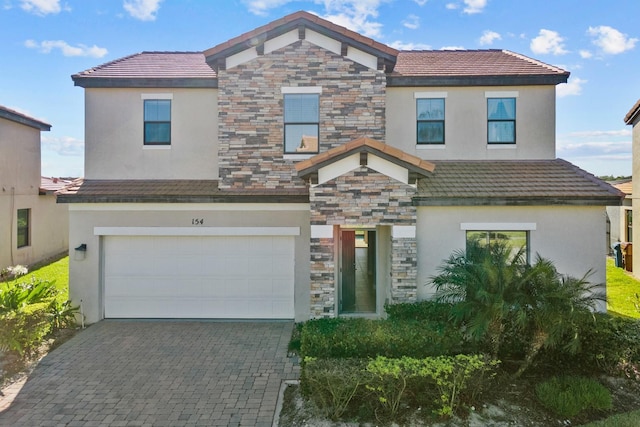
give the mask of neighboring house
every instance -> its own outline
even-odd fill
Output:
[[[41,177],[41,131],[50,131],[51,125],[0,105],[0,269],[16,264],[29,265],[60,254],[68,250],[68,208],[64,205],[56,204],[56,197],[54,193],[62,187],[61,183],[53,183],[54,179]]]
[[[88,322],[117,317],[250,318],[307,318],[347,315],[383,316],[385,304],[429,298],[435,290],[429,283],[442,261],[471,238],[506,239],[518,246],[525,245],[531,259],[538,253],[553,260],[561,272],[580,276],[593,268],[593,282],[605,283],[605,206],[620,204],[622,193],[568,162],[555,158],[555,87],[570,77],[564,70],[509,51],[399,51],[310,14],[299,11],[202,52],[142,52],[72,75],[75,85],[85,88],[85,180],[58,192],[58,202],[70,204],[70,248],[78,248],[70,262],[70,293],[75,302],[82,302]]]
[[[618,242],[633,242],[632,227],[632,180],[620,182],[610,182],[611,185],[621,191],[625,196],[621,205],[615,206],[609,206],[606,208],[608,224],[608,253],[611,253],[611,249],[614,244]]]
[[[640,175],[635,175],[640,172],[640,98],[624,117],[625,124],[632,126],[632,151],[633,157],[632,175],[636,177]],[[635,256],[633,259],[633,274],[638,278],[640,278],[640,256]],[[632,206],[633,216],[640,219],[640,206],[636,200],[632,200]],[[632,181],[633,184],[632,194],[640,194],[640,189],[637,188],[640,182],[639,178]],[[637,226],[636,229],[633,233],[635,242],[640,242],[640,230]]]

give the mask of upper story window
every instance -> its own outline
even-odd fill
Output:
[[[319,93],[284,93],[284,150],[285,154],[294,154],[319,153]]]
[[[516,98],[504,98],[487,98],[488,140],[488,144],[516,144]]]
[[[17,209],[17,248],[25,247],[30,245],[30,209]]]
[[[417,144],[444,144],[445,140],[445,98],[429,98],[427,99],[417,99]]]
[[[171,145],[171,99],[144,99],[144,145]]]

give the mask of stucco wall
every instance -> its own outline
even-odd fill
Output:
[[[466,232],[460,228],[462,223],[534,223],[536,229],[530,232],[530,251],[532,260],[537,253],[554,262],[559,272],[581,278],[590,268],[594,272],[588,279],[593,283],[604,284],[606,280],[605,233],[605,207],[541,206],[543,207],[419,207],[417,215],[418,257],[418,295],[420,300],[432,296],[434,289],[429,285],[431,277],[437,273],[438,266],[455,250],[464,249]]]
[[[16,195],[37,195],[40,184],[40,170],[41,166],[40,139],[41,134],[40,130],[5,119],[0,118],[0,197],[12,195],[12,188]]]
[[[267,206],[274,210],[254,210],[256,206],[218,204],[220,205],[207,204],[191,205],[179,204],[146,206],[142,205],[128,205],[76,204],[71,206],[69,214],[73,227],[70,231],[70,296],[76,305],[82,301],[86,322],[93,323],[101,319],[102,307],[100,282],[101,278],[101,237],[94,235],[94,227],[193,227],[192,222],[193,217],[202,218],[207,227],[300,227],[300,235],[295,237],[296,260],[295,265],[295,320],[299,321],[308,320],[310,309],[310,272],[308,263],[310,242],[308,205],[297,205],[290,211],[278,204]],[[76,259],[74,248],[82,243],[88,244],[85,258],[81,260]]]
[[[633,160],[632,169],[632,175],[635,177],[640,177],[640,117],[638,117],[633,125],[632,136],[632,156]],[[634,179],[632,183],[632,202],[633,218],[640,219],[640,179]],[[636,278],[640,278],[640,256],[637,255],[633,257],[633,274]],[[640,227],[636,226],[633,230],[633,242],[640,242]]]
[[[218,154],[217,135],[218,122],[216,89],[100,89],[86,88],[85,93],[85,178],[90,179],[218,179],[217,158]],[[144,146],[143,141],[143,94],[172,95],[171,118],[171,146]]]
[[[386,105],[387,113],[387,143],[422,158],[432,160],[533,159],[555,159],[555,86],[515,86],[506,87],[387,87]],[[414,96],[415,92],[446,92],[445,107],[445,145],[424,146],[416,147],[416,100]],[[516,145],[487,145],[487,99],[484,92],[496,92],[517,91],[516,106]]]
[[[68,247],[68,234],[69,230],[68,213],[68,206],[56,204],[55,196],[22,195],[16,196],[14,200],[10,197],[0,197],[0,245],[0,269],[7,266],[16,264],[29,265],[66,251]],[[30,226],[30,243],[27,247],[17,248],[17,209],[31,209]]]

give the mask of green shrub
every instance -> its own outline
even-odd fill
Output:
[[[70,300],[65,301],[63,302],[57,299],[53,299],[50,303],[47,309],[52,332],[58,330],[66,328],[72,328],[76,326],[76,316],[79,311],[79,306],[73,306]]]
[[[43,280],[32,278],[32,280],[24,282],[20,282],[16,280],[6,283],[0,290],[0,313],[6,313],[18,310],[27,305],[37,303],[48,300],[56,295],[57,291],[55,287],[55,282],[51,281]]]
[[[0,349],[4,351],[10,350],[16,351],[22,355],[30,352],[40,344],[51,329],[51,324],[48,311],[49,302],[42,302],[28,305],[16,310],[0,314]]]
[[[612,398],[609,390],[596,381],[592,379],[581,377],[555,377],[536,386],[536,395],[543,405],[558,415],[570,418],[575,416],[588,409],[596,410],[609,410],[612,406]]]
[[[301,353],[302,357],[335,358],[363,358],[380,356],[393,357],[409,356],[418,358],[438,355],[459,353],[461,349],[462,337],[458,330],[447,325],[437,324],[428,321],[406,320],[372,320],[359,318],[355,319],[338,318],[312,320],[304,324],[301,335]]]
[[[436,323],[449,323],[451,312],[452,304],[428,300],[414,303],[409,303],[389,304],[385,305],[385,310],[390,320],[416,320],[420,321],[424,320]]]
[[[363,403],[362,394],[364,390],[363,384],[368,381],[364,367],[367,362],[357,359],[317,359],[308,357],[303,360],[301,375],[301,389],[303,396],[312,401],[323,413],[327,417],[333,420],[339,419],[348,409],[354,411],[356,407]]]

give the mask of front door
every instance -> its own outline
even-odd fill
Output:
[[[340,233],[340,274],[339,313],[376,313],[376,302],[376,231],[364,229],[353,230],[343,229]]]

